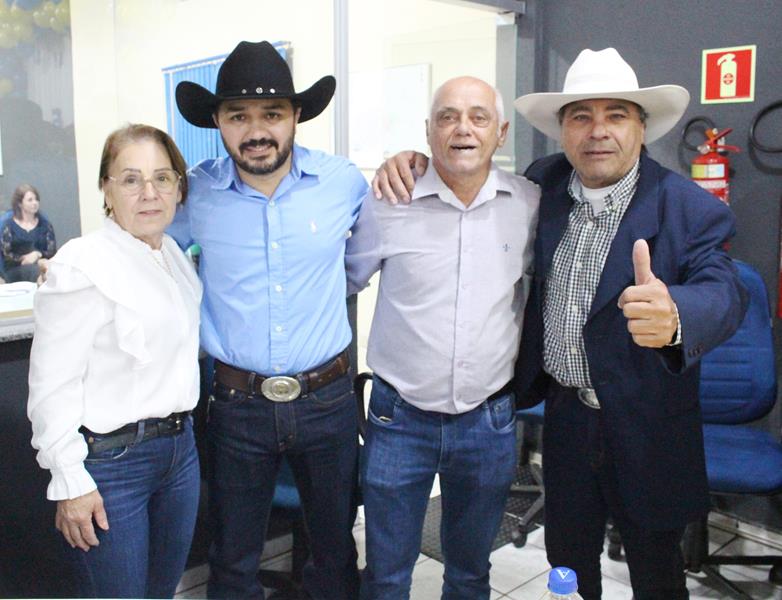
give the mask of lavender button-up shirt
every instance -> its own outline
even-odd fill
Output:
[[[367,361],[374,372],[394,386],[407,402],[424,410],[455,414],[473,409],[512,379],[519,343],[524,307],[530,287],[534,234],[538,216],[540,188],[524,178],[493,168],[475,200],[467,207],[448,189],[431,163],[426,173],[417,181],[410,205],[393,205],[366,197],[346,253],[349,290],[355,291],[364,287],[374,271],[381,270],[378,298],[370,334]]]

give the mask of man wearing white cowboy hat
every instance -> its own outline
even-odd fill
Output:
[[[587,600],[601,598],[600,561],[607,517],[612,517],[623,537],[635,600],[674,600],[688,597],[679,542],[686,524],[702,516],[709,507],[698,394],[699,358],[734,333],[746,310],[746,293],[722,245],[734,234],[735,219],[729,208],[695,185],[651,159],[642,146],[664,135],[680,119],[690,99],[687,90],[673,85],[640,88],[633,70],[612,47],[598,52],[584,50],[569,69],[562,93],[529,94],[516,100],[515,107],[535,127],[561,142],[564,152],[535,162],[525,174],[543,187],[535,249],[535,275],[524,318],[524,328],[516,373],[516,390],[520,408],[546,400],[544,435],[544,475],[546,491],[546,548],[550,564],[570,566],[578,573],[579,593]],[[387,162],[374,183],[376,191],[405,196],[397,172],[422,159],[409,153]]]
[[[346,348],[351,338],[345,303],[344,247],[368,186],[357,168],[346,160],[296,145],[294,139],[297,124],[317,116],[328,104],[335,90],[335,79],[327,75],[305,91],[296,94],[288,65],[269,42],[240,42],[219,69],[215,94],[190,81],[178,84],[175,97],[182,116],[198,127],[219,128],[228,157],[202,161],[189,171],[190,200],[175,219],[171,232],[183,248],[194,242],[201,246],[200,273],[205,288],[201,314],[201,345],[215,360],[215,387],[210,401],[207,431],[209,463],[209,508],[213,538],[207,596],[214,598],[263,598],[263,590],[256,578],[280,461],[286,458],[295,476],[311,541],[311,558],[304,570],[304,588],[312,599],[346,600],[358,597],[357,555],[352,530],[356,507],[358,422]]]
[[[535,279],[525,315],[525,327],[516,371],[521,406],[530,406],[546,398],[544,429],[544,481],[546,489],[546,546],[549,563],[567,565],[578,572],[580,594],[587,600],[601,598],[600,563],[606,520],[610,515],[621,534],[636,600],[688,598],[679,542],[686,524],[701,517],[709,507],[698,396],[699,358],[733,334],[744,315],[747,295],[722,245],[734,234],[735,218],[728,207],[692,183],[651,159],[642,147],[670,131],[685,111],[690,94],[674,84],[640,89],[634,71],[612,47],[598,52],[583,50],[567,73],[562,93],[529,94],[516,100],[515,107],[532,125],[561,142],[565,154],[545,158],[528,168],[528,177],[542,183],[541,211],[535,250]]]

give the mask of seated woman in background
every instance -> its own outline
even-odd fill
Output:
[[[39,262],[45,261],[53,256],[56,250],[55,234],[52,225],[39,212],[40,199],[38,191],[31,184],[20,184],[12,195],[12,217],[5,222],[0,233],[0,248],[4,262],[5,278],[9,283],[20,281],[36,281],[39,274]]]
[[[187,193],[186,164],[170,136],[147,125],[129,125],[112,133],[106,140],[100,164],[99,189],[104,193],[104,228],[67,242],[49,262],[47,278],[36,294],[34,305],[35,331],[30,360],[28,413],[39,464],[52,472],[47,497],[57,503],[55,524],[67,543],[64,549],[73,564],[81,597],[171,598],[185,567],[197,515],[200,475],[190,413],[199,397],[199,306],[202,290],[195,270],[173,240],[164,232]]]

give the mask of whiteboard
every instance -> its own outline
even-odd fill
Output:
[[[429,115],[431,92],[431,65],[427,63],[391,67],[378,71],[351,73],[349,95],[349,139],[350,157],[360,168],[375,169],[385,158],[403,150],[414,150],[428,152],[425,131],[425,122]]]

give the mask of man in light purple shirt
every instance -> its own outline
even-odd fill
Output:
[[[349,285],[360,290],[375,271],[381,270],[379,293],[369,341],[368,362],[374,374],[362,468],[362,485],[366,517],[367,566],[362,584],[362,598],[376,600],[408,598],[412,571],[418,556],[427,501],[435,475],[439,475],[442,494],[441,538],[445,563],[443,599],[489,599],[489,556],[516,467],[514,400],[508,389],[514,368],[527,293],[540,188],[523,178],[497,169],[490,159],[505,140],[508,124],[503,117],[502,100],[496,90],[481,80],[464,76],[447,82],[436,91],[426,131],[433,158],[425,174],[416,182],[411,205],[394,205],[369,199],[365,201],[346,254]]]

